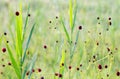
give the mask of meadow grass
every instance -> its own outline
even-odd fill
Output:
[[[24,63],[26,56],[27,50],[29,46],[29,45],[32,35],[35,25],[35,23],[32,27],[30,33],[28,37],[28,38],[27,42],[24,50],[23,46],[24,40],[25,33],[26,35],[26,30],[28,19],[28,17],[30,17],[29,11],[29,7],[28,9],[25,25],[23,30],[23,27],[22,12],[22,2],[20,2],[20,7],[19,11],[17,11],[15,12],[16,22],[16,29],[15,27],[16,32],[14,33],[16,36],[15,35],[16,39],[14,45],[15,43],[15,49],[14,53],[10,46],[9,44],[10,43],[6,41],[8,40],[4,37],[5,45],[6,43],[6,48],[3,48],[5,49],[1,51],[6,52],[6,50],[8,50],[8,54],[10,59],[10,63],[9,61],[10,64],[13,68],[15,72],[15,75],[17,79],[25,79],[26,74],[29,69],[30,73],[28,75],[28,79],[30,79],[32,72],[32,70],[34,66],[36,59],[36,55],[37,57],[36,53],[28,64],[25,64],[26,66],[24,67]],[[8,78],[11,79],[12,77],[12,76],[10,73]],[[3,34],[5,35],[8,33],[4,34],[6,33]],[[15,52],[15,56],[14,54]]]
[[[0,58],[1,56],[0,79],[6,79],[120,79],[119,58],[119,42],[120,44],[119,37],[120,37],[119,30],[119,16],[120,11],[118,11],[120,2],[119,0],[114,1],[110,0],[97,0],[99,1],[93,0],[90,1],[86,0],[50,0],[52,1],[46,0],[42,1],[42,0],[34,0],[28,1],[29,5],[24,1],[20,2],[19,7],[16,11],[10,6],[12,5],[7,5],[9,11],[9,15],[7,24],[4,21],[0,23],[1,26],[7,25],[6,28],[0,26],[3,30],[0,29],[1,32],[0,37],[0,45],[1,51]],[[0,18],[4,17],[0,15]],[[14,3],[19,3],[18,1]]]

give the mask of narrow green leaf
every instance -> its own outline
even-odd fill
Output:
[[[71,57],[72,58],[76,47],[77,45],[78,40],[79,36],[79,32],[81,31],[78,31],[76,37],[76,42],[75,40],[76,44],[74,46],[72,50]]]
[[[33,57],[31,62],[30,73],[28,76],[28,79],[30,79],[30,78],[32,74],[32,70],[35,64],[35,62],[37,58],[37,54],[36,53]]]
[[[15,20],[13,12],[9,7],[9,22],[7,26],[8,26],[8,29],[12,38],[13,41],[15,41],[15,36],[13,32],[13,27],[11,26]],[[14,44],[14,49],[16,47],[14,42],[13,46]]]
[[[70,24],[70,28],[72,28],[73,22],[73,11],[72,0],[69,0],[69,14]]]
[[[65,64],[65,58],[66,54],[64,50],[62,50],[62,55],[60,63],[60,66],[59,73],[63,75],[64,73],[64,69],[66,67],[61,65],[64,64]],[[64,77],[60,78],[63,79],[63,78]]]
[[[60,19],[63,27],[64,29],[65,35],[66,33],[66,39],[67,37],[69,44],[70,42],[70,38],[66,28],[63,20],[61,16],[60,18],[62,19]]]
[[[26,52],[28,48],[32,35],[35,25],[36,24],[34,24],[30,32],[27,43],[25,49],[22,60],[22,64],[23,64],[26,56]]]
[[[25,74],[26,76],[27,71],[29,68],[31,63],[27,64],[24,68],[24,69],[22,73],[22,79],[25,79]]]
[[[20,2],[20,9],[19,14],[20,15],[16,16],[16,50],[18,60],[17,58],[17,60],[21,61],[22,53],[22,24],[23,26],[22,19],[22,2]]]
[[[25,76],[27,71],[30,67],[31,65],[32,70],[35,63],[37,57],[36,53],[32,58],[31,60],[25,67],[22,75],[22,79],[25,79]]]
[[[75,3],[75,8],[74,15],[72,28],[72,33],[75,27],[76,18],[77,12],[77,6],[78,8],[77,3]]]
[[[15,58],[14,58],[11,50],[9,46],[8,45],[7,43],[6,45],[10,59],[12,63],[13,67],[18,78],[19,79],[21,79],[20,70],[20,68],[15,60]]]
[[[3,34],[0,38],[0,44],[1,44],[3,36]]]
[[[30,7],[29,5],[28,9],[25,22],[23,34],[23,36],[22,43],[24,41],[24,37],[26,32],[26,28],[28,23],[28,16],[30,8]]]

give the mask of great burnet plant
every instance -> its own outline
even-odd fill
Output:
[[[15,14],[16,20],[15,34],[14,32],[15,36],[16,34],[15,39],[15,43],[14,41],[15,45],[15,52],[13,52],[11,47],[10,47],[9,43],[6,43],[6,45],[8,52],[12,65],[12,66],[14,69],[17,79],[25,79],[25,75],[28,69],[30,70],[30,74],[28,75],[28,79],[30,79],[32,72],[32,70],[36,60],[36,53],[31,60],[27,65],[25,64],[27,66],[24,66],[25,59],[26,57],[26,53],[29,46],[29,45],[32,35],[35,25],[34,23],[29,34],[28,39],[26,43],[26,46],[23,46],[24,41],[25,43],[25,38],[23,37],[25,37],[27,25],[30,14],[29,13],[29,8],[31,7],[28,7],[28,10],[26,18],[24,27],[23,27],[22,12],[22,3],[20,3],[20,9],[18,12],[17,10]]]
[[[78,40],[79,34],[79,30],[83,29],[82,28],[82,26],[78,26],[81,27],[78,31],[76,35],[76,38],[75,43],[76,43],[74,46],[72,43],[73,39],[72,36],[73,38],[73,33],[75,26],[77,11],[77,0],[69,0],[69,26],[71,27],[67,27],[71,29],[68,31],[68,30],[65,23],[64,24],[64,20],[62,14],[60,16],[60,21],[63,27],[65,34],[66,37],[69,44],[70,57],[68,58],[70,58],[69,65],[70,67],[71,63],[74,53],[76,46]],[[66,61],[65,60],[66,54],[65,56],[65,51],[62,51],[62,54],[60,62],[60,68],[59,72],[62,76],[64,73],[65,66],[63,66],[61,65],[65,64]],[[70,70],[69,72],[69,79],[70,79]],[[60,78],[63,79],[63,76]]]

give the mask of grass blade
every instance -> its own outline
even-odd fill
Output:
[[[30,74],[28,75],[28,79],[30,79],[30,78],[32,74],[32,70],[35,64],[35,62],[37,58],[37,54],[35,54],[32,59],[31,61]]]
[[[6,45],[10,59],[12,63],[13,67],[18,78],[19,79],[21,79],[20,70],[20,68],[15,60],[15,58],[14,58],[11,50],[9,46],[8,45],[7,43]]]
[[[75,27],[76,17],[77,13],[77,9],[78,7],[76,2],[75,4],[75,8],[74,15],[72,28],[72,33]]]
[[[28,70],[31,63],[30,63],[26,65],[24,71],[22,72],[23,74],[22,75],[22,79],[25,79],[25,77],[27,70]]]
[[[19,14],[20,15],[16,16],[16,47],[17,57],[18,59],[16,60],[21,60],[22,54],[22,24],[23,26],[22,21],[22,3],[20,3],[20,9]]]
[[[67,37],[69,44],[70,42],[70,38],[68,32],[66,28],[63,20],[61,16],[60,19],[61,17],[61,22],[64,29],[65,35],[66,33],[66,39]]]
[[[63,75],[64,73],[64,69],[66,67],[61,64],[65,64],[65,55],[66,57],[65,53],[66,55],[65,51],[62,50],[62,58],[61,56],[60,66],[59,73]],[[60,78],[63,79],[63,78],[64,77]]]
[[[73,22],[73,11],[72,0],[69,0],[69,14],[70,24],[70,28],[72,28]]]
[[[28,48],[32,35],[35,25],[36,24],[34,24],[30,32],[26,46],[23,56],[22,60],[22,64],[23,64],[26,56],[26,52]]]
[[[72,58],[76,47],[77,45],[79,34],[80,31],[78,31],[76,37],[76,42],[75,40],[76,43],[73,48],[72,50],[71,57]]]
[[[23,36],[22,43],[24,41],[24,37],[26,32],[27,22],[28,24],[28,17],[30,16],[28,16],[30,8],[30,7],[29,5],[28,9],[25,22],[23,34]]]
[[[31,66],[32,70],[35,63],[37,56],[36,54],[35,54],[32,59],[25,67],[25,69],[22,75],[22,79],[25,79],[25,76],[27,71],[30,67],[32,64],[32,68]]]

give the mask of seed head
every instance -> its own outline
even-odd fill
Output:
[[[110,48],[107,48],[108,52],[110,51]]]
[[[17,15],[15,16],[19,16],[19,12],[17,10],[15,14]]]
[[[2,48],[2,52],[5,53],[6,52],[6,48]]]
[[[109,74],[107,74],[107,77],[109,77]]]
[[[32,15],[28,14],[28,18],[29,17]]]
[[[109,22],[110,27],[112,24],[112,22]]]
[[[3,73],[2,71],[0,74],[2,75]]]
[[[9,43],[9,41],[5,41],[8,43]]]
[[[52,21],[49,21],[49,23],[52,23]]]
[[[32,72],[35,72],[34,68],[33,70],[32,68]]]
[[[80,67],[82,67],[82,64],[80,64]]]
[[[73,69],[71,68],[73,67],[69,66],[69,70]]]
[[[98,69],[102,70],[100,69],[102,69],[102,65],[99,64],[98,67]]]
[[[82,26],[79,26],[78,29],[81,30],[82,30]]]
[[[39,68],[38,71],[39,72],[43,71]]]
[[[5,31],[4,33],[5,37],[7,34]]]
[[[56,40],[56,43],[58,43],[58,40]]]
[[[79,67],[77,67],[77,71],[79,71]]]
[[[96,44],[98,47],[99,43],[99,42],[97,42]]]
[[[116,72],[116,75],[119,76],[120,76],[120,72]]]
[[[58,19],[58,16],[56,16],[56,19]]]
[[[111,20],[111,17],[109,17],[108,20]]]
[[[10,61],[9,63],[8,61],[8,65],[11,65]]]
[[[2,66],[3,67],[5,67],[4,63]]]
[[[29,70],[26,74],[28,76],[30,72]]]
[[[106,70],[108,67],[106,64],[105,66]]]
[[[47,49],[47,47],[48,46],[44,45],[44,49]]]
[[[64,63],[62,63],[62,66],[64,66]]]
[[[44,79],[44,77],[41,77],[41,79]]]
[[[97,21],[98,20],[101,18],[97,17]]]
[[[62,78],[62,74],[59,74],[59,77]]]
[[[55,76],[58,76],[60,74],[56,73],[55,72]]]

